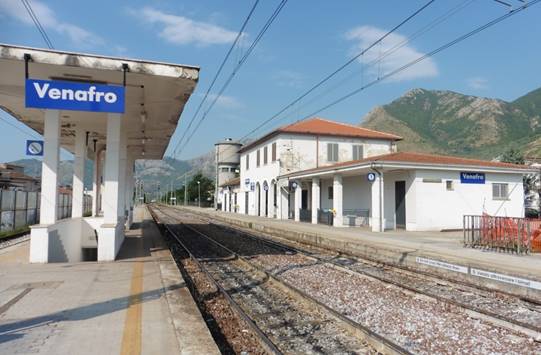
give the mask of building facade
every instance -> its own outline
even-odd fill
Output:
[[[411,231],[444,230],[462,228],[463,215],[486,213],[490,215],[524,217],[524,195],[522,177],[533,170],[526,166],[453,157],[395,151],[399,136],[316,118],[277,129],[240,149],[240,178],[221,185],[225,202],[221,210],[265,217],[344,226],[368,226],[374,231],[401,228]]]

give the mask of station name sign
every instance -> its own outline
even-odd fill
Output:
[[[460,179],[462,184],[485,184],[485,175],[484,173],[476,172],[460,172]]]
[[[25,103],[27,108],[34,108],[85,111],[98,112],[124,113],[125,107],[125,89],[123,86],[76,82],[26,79],[25,88]]]

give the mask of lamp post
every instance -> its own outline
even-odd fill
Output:
[[[198,205],[199,209],[201,206],[201,202],[200,204],[201,198],[200,183],[200,181],[197,181],[198,187]]]

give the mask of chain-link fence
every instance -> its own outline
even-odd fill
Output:
[[[40,193],[23,191],[5,190],[0,190],[0,232],[8,232],[17,230],[33,224],[39,224],[40,206]],[[59,193],[58,202],[57,219],[63,219],[71,217],[72,203],[72,194]],[[91,195],[84,195],[83,207],[85,215],[91,213],[92,203]]]

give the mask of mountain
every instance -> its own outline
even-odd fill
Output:
[[[398,144],[400,150],[406,150],[466,156],[488,159],[496,158],[509,148],[516,147],[529,157],[541,154],[541,87],[511,102],[490,98],[471,96],[450,91],[436,90],[414,89],[388,104],[376,107],[362,119],[361,125],[368,128],[395,133],[405,138]]]
[[[166,189],[165,186],[169,186],[173,177],[177,178],[188,171],[201,172],[206,176],[213,179],[215,175],[214,152],[212,151],[199,157],[185,161],[167,157],[162,160],[137,160],[135,164],[135,176],[137,180],[142,180],[146,191],[153,192],[160,186],[162,190]],[[24,167],[25,174],[35,177],[40,177],[42,165],[40,160],[34,159],[21,159],[10,163],[19,165]],[[61,186],[71,185],[73,177],[73,160],[65,160],[60,162],[59,169],[59,178]],[[85,187],[92,190],[92,177],[93,165],[92,161],[87,161],[85,168]],[[178,179],[174,181],[174,187],[179,188],[182,180]]]

